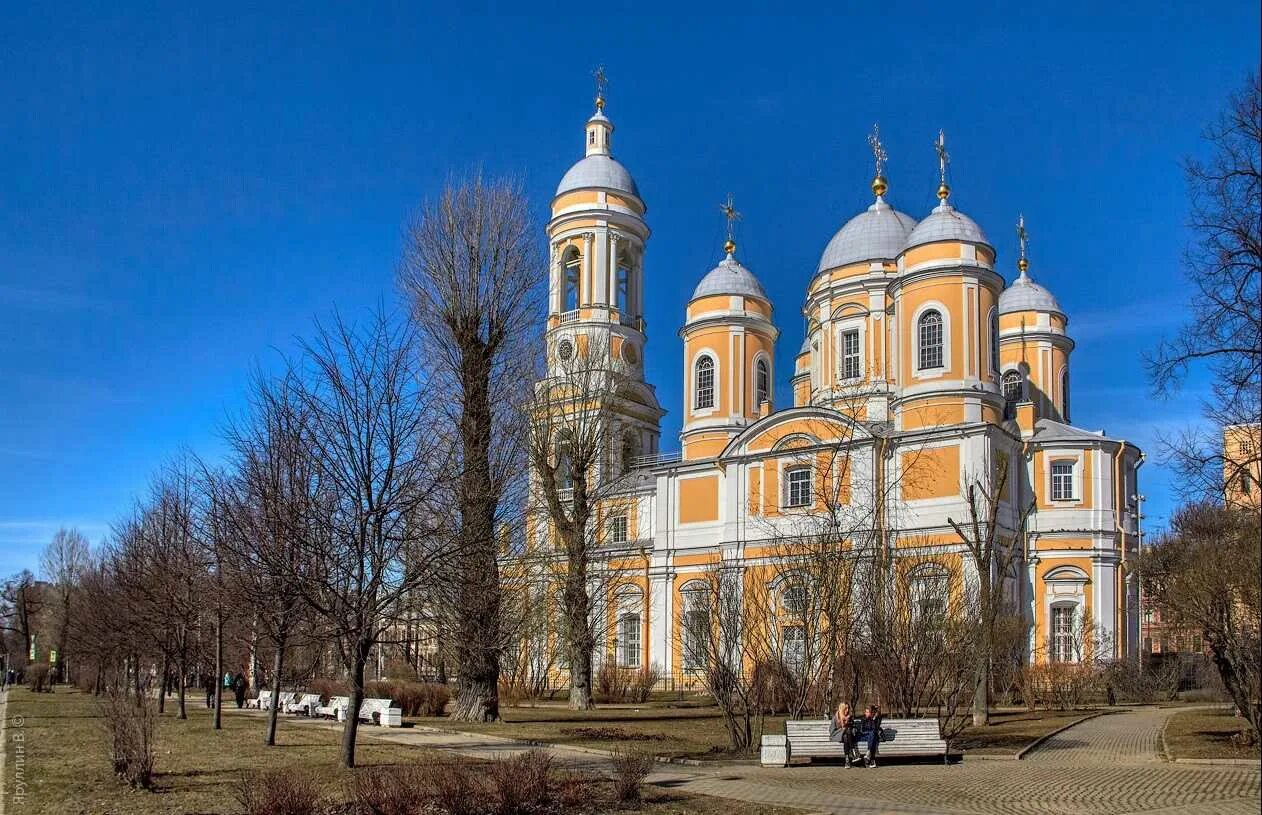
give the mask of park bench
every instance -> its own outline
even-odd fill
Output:
[[[402,713],[401,708],[392,707],[392,700],[387,698],[372,698],[363,700],[358,717],[363,721],[374,722],[382,726],[393,727],[402,727]]]
[[[333,718],[340,721],[344,718],[346,710],[349,706],[349,697],[343,696],[335,696],[330,698],[328,705],[316,707],[316,715],[328,718]]]
[[[314,715],[313,711],[320,706],[320,694],[308,693],[302,695],[296,699],[285,704],[282,709],[287,713],[300,714],[310,716]]]
[[[830,740],[831,723],[829,719],[791,720],[785,722],[785,736],[764,736],[763,742],[764,764],[785,766],[795,757],[827,757],[844,758],[843,744]],[[937,718],[909,719],[887,719],[883,720],[878,757],[946,756],[947,744],[940,736]],[[866,757],[867,747],[863,739],[856,744],[856,753]]]

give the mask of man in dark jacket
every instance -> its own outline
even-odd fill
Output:
[[[244,677],[241,673],[237,673],[233,681],[233,689],[236,705],[240,710],[244,705],[246,690],[246,681]]]

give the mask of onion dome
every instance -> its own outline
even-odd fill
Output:
[[[948,241],[990,245],[979,225],[969,217],[958,211],[946,201],[944,197],[941,203],[911,231],[903,248],[904,251],[915,247],[932,243]]]
[[[614,127],[609,118],[603,113],[604,99],[598,96],[596,111],[586,124],[585,156],[572,166],[563,176],[556,190],[556,196],[579,189],[603,189],[640,197],[637,185],[628,170],[611,156],[611,138]]]
[[[703,277],[694,290],[692,300],[702,297],[720,295],[734,295],[759,298],[767,302],[768,298],[756,276],[734,258],[735,244],[729,241],[725,247],[727,251],[726,257]]]
[[[889,206],[879,194],[875,201],[868,209],[849,220],[830,240],[821,256],[817,272],[865,261],[893,260],[900,253],[917,224],[913,218]]]

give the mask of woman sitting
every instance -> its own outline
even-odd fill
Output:
[[[845,767],[850,768],[852,760],[858,760],[855,751],[856,738],[855,727],[855,722],[849,703],[841,702],[831,719],[830,740],[843,744]]]

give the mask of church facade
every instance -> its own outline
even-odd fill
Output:
[[[643,375],[645,287],[652,284],[646,202],[629,171],[612,156],[613,126],[600,99],[584,130],[584,155],[559,181],[547,226],[551,262],[546,340],[549,359],[562,362],[599,343],[623,383],[609,421],[610,451],[598,477],[613,485],[598,522],[607,564],[623,576],[607,585],[601,607],[610,622],[598,658],[679,678],[694,669],[685,650],[690,595],[717,562],[757,570],[768,592],[788,592],[784,543],[832,534],[859,559],[875,547],[895,561],[906,555],[959,568],[925,571],[924,599],[945,586],[948,571],[976,585],[977,567],[954,524],[970,518],[967,494],[993,497],[1000,545],[1013,551],[1006,573],[991,575],[1028,627],[1028,660],[1078,661],[1091,651],[1090,638],[1104,658],[1135,654],[1139,640],[1138,588],[1130,570],[1139,545],[1135,499],[1142,452],[1126,441],[1075,427],[1070,412],[1072,338],[1069,317],[1047,289],[1033,281],[1023,245],[1015,279],[1007,283],[983,229],[951,203],[942,144],[939,206],[917,218],[889,204],[879,142],[872,138],[878,165],[870,201],[855,200],[856,213],[825,244],[817,269],[803,270],[806,331],[791,371],[776,370],[776,344],[782,340],[772,304],[756,274],[740,262],[731,235],[717,266],[700,275],[680,322],[684,401],[679,446],[660,442],[661,405]],[[775,405],[778,376],[791,382],[793,405]]]

